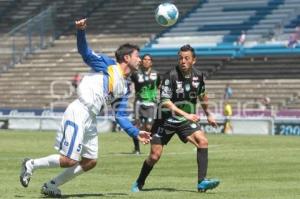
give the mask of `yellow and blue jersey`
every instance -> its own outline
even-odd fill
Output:
[[[130,91],[128,82],[127,82],[119,64],[113,59],[104,54],[97,54],[88,47],[84,30],[78,30],[77,35],[77,45],[78,51],[81,55],[84,61],[87,65],[91,67],[91,72],[85,75],[82,80],[78,88],[78,96],[79,100],[89,108],[94,114],[98,114],[105,104],[112,104],[113,108],[115,112],[115,118],[117,123],[131,136],[137,136],[139,131],[129,120],[127,111],[128,98]]]

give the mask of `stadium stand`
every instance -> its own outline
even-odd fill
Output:
[[[71,24],[70,19],[81,18],[89,15],[89,13],[102,4],[105,0],[62,0],[64,1],[56,0],[49,1],[47,0],[4,0],[0,2],[2,12],[0,9],[0,14],[1,18],[0,23],[0,33],[4,34],[8,32],[13,28],[31,18],[47,8],[47,7],[51,5],[56,6],[57,10],[56,16],[57,32],[56,34],[58,35],[70,28]]]
[[[11,109],[46,109],[54,107],[63,108],[75,97],[70,82],[74,74],[88,71],[77,52],[73,27],[71,27],[74,19],[84,16],[89,16],[88,40],[92,48],[111,55],[118,45],[127,41],[143,46],[142,53],[151,53],[154,57],[154,62],[156,69],[163,73],[176,63],[176,56],[179,46],[189,43],[196,47],[196,51],[199,56],[197,67],[207,75],[207,90],[214,103],[220,105],[226,83],[230,83],[234,91],[231,101],[235,109],[241,107],[252,108],[256,106],[255,100],[269,97],[273,106],[278,110],[293,109],[300,109],[299,88],[299,56],[300,48],[290,49],[285,47],[288,32],[297,26],[296,20],[298,16],[295,12],[300,6],[300,0],[291,0],[279,1],[271,0],[239,1],[216,0],[204,1],[200,3],[192,0],[184,1],[174,1],[180,11],[181,19],[174,27],[165,29],[157,25],[154,20],[153,11],[160,1],[155,0],[143,1],[129,1],[105,0],[99,1],[92,8],[78,14],[80,9],[94,1],[85,0],[67,1],[52,1],[57,3],[57,17],[58,27],[64,27],[55,33],[61,37],[45,49],[37,50],[29,55],[14,67],[0,74],[0,89],[2,94],[0,98],[0,107]],[[30,0],[19,3],[12,1],[20,6],[24,4],[32,6],[31,13],[48,6],[50,1],[38,1]],[[242,30],[247,30],[247,41],[244,47],[236,46],[234,42]],[[274,42],[271,37],[275,32],[275,27],[280,23],[284,28],[278,37],[280,42]],[[7,8],[6,16],[11,15]],[[2,53],[9,59],[9,54]],[[7,3],[7,7],[12,5]],[[221,112],[219,107],[217,112]]]
[[[36,109],[41,108],[45,109],[55,105],[57,107],[65,107],[70,101],[74,99],[74,94],[70,83],[71,79],[74,74],[87,72],[89,68],[85,66],[80,56],[77,52],[75,36],[69,36],[55,42],[53,47],[45,50],[40,50],[29,56],[16,66],[0,76],[0,85],[4,85],[0,89],[5,95],[0,95],[0,106],[3,107],[26,108],[32,108]],[[113,38],[106,36],[94,36],[90,43],[91,47],[99,47],[99,40],[101,40],[101,51],[108,53],[112,56],[112,49],[116,49],[119,44],[124,42],[124,38]],[[128,37],[131,41],[141,45],[146,42],[147,38]],[[110,43],[107,49],[106,43]]]
[[[224,94],[225,85],[229,83],[234,91],[233,97],[229,100],[232,105],[235,109],[259,109],[258,105],[261,105],[261,100],[266,97],[270,98],[271,104],[276,111],[284,109],[295,108],[299,109],[299,107],[294,106],[294,102],[296,102],[299,96],[299,80],[291,79],[292,80],[282,79],[278,80],[274,79],[261,79],[263,80],[255,79],[240,79],[238,80],[208,80],[207,87],[209,97],[213,100],[215,104],[219,103],[222,99]],[[263,107],[262,110],[266,110]]]
[[[224,83],[227,81],[232,82],[238,87],[234,88],[240,94],[233,97],[240,102],[244,100],[239,99],[239,95],[247,96],[248,98],[253,100],[258,98],[269,97],[277,110],[290,109],[300,109],[298,101],[300,96],[298,75],[300,70],[299,65],[299,55],[291,56],[283,54],[279,56],[263,56],[247,57],[231,59],[226,60],[221,67],[221,69],[212,74],[213,75],[209,78],[215,81],[220,80]]]
[[[59,40],[55,41],[52,47],[36,51],[31,55],[28,56],[13,68],[0,75],[1,89],[5,95],[0,95],[0,107],[4,108],[33,109],[45,109],[55,107],[62,108],[66,107],[69,102],[74,99],[74,94],[70,89],[70,81],[73,75],[79,72],[82,73],[88,71],[77,52],[76,45],[76,41],[74,36],[67,36],[75,33],[74,26],[69,31],[65,31]],[[158,1],[138,1],[129,1],[123,2],[125,6],[120,6],[120,1],[102,1],[103,5],[98,8],[94,6],[93,14],[89,16],[89,27],[88,31],[89,43],[92,49],[95,49],[113,56],[112,52],[122,43],[129,42],[136,43],[141,46],[148,42],[151,34],[156,33],[158,28],[160,30],[164,29],[156,25],[152,16],[152,23],[146,25],[142,20],[141,14],[146,18],[153,14],[155,8],[158,4]],[[70,5],[70,1],[62,1],[58,6],[57,15],[60,17],[64,16],[65,25],[62,23],[58,26],[69,27],[69,23],[73,23],[75,18],[80,18],[80,15],[75,16],[76,9],[59,11],[63,6]],[[186,3],[179,3],[178,7],[181,7],[182,12],[191,8],[194,4],[190,1]],[[73,7],[79,9],[85,1],[77,1],[80,3],[72,2]],[[137,32],[133,35],[132,28]],[[124,9],[126,6],[132,10]],[[145,27],[151,27],[146,30]],[[146,8],[141,10],[141,7]]]
[[[299,77],[300,67],[299,63],[300,61],[300,56],[290,56],[284,55],[286,56],[251,57],[245,57],[241,58],[229,59],[224,63],[220,70],[213,74],[213,79],[296,79]]]
[[[225,57],[213,57],[199,58],[196,66],[199,70],[205,73],[207,80],[207,90],[211,99],[213,104],[220,106],[220,100],[222,103],[225,86],[229,83],[234,90],[234,94],[230,101],[234,109],[242,108],[242,107],[250,109],[254,108],[261,103],[254,100],[260,100],[267,96],[271,99],[272,105],[276,110],[280,110],[284,108],[291,109],[300,108],[299,106],[297,107],[300,94],[298,85],[300,81],[298,79],[299,69],[299,56],[295,57],[249,57],[237,59],[229,59]],[[170,64],[174,66],[177,62],[175,55],[174,57],[155,57],[154,60],[155,67],[159,69],[162,73],[170,68]]]
[[[1,31],[0,31],[2,34],[8,32],[13,28],[22,23],[26,21],[32,17],[36,15],[43,10],[47,8],[45,7],[50,3],[46,1],[33,0],[29,1],[21,0],[6,0],[6,6],[2,5],[1,8],[3,8],[3,12],[0,12],[1,16],[1,20],[0,27]]]
[[[266,0],[244,1],[232,0],[234,1],[214,0],[206,1],[190,12],[188,17],[185,18],[173,28],[169,31],[163,34],[149,45],[153,47],[177,47],[185,43],[195,43],[195,45],[208,46],[222,45],[235,42],[239,36],[242,30],[247,32],[247,37],[246,44],[251,45],[264,42],[268,43],[271,39],[274,44],[273,38],[275,34],[281,42],[276,43],[281,43],[286,42],[288,38],[287,34],[295,27],[295,22],[291,21],[294,17],[298,15],[299,5],[299,0]],[[285,26],[283,31],[278,36],[275,27],[282,28]],[[175,44],[169,41],[173,39],[180,40]],[[288,25],[284,25],[291,23],[291,27]]]
[[[165,28],[157,25],[154,19],[154,11],[158,5],[161,1],[156,0],[144,1],[136,1],[132,0],[126,1],[111,0],[104,3],[102,7],[95,10],[89,18],[90,29],[88,33],[103,34],[128,34],[143,35],[152,36],[166,29]],[[197,4],[197,2],[193,0],[187,0],[183,2],[178,0],[174,1],[180,12],[179,14],[183,16]],[[112,23],[112,19],[114,19]]]

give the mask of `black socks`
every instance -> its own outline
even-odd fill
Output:
[[[198,148],[197,151],[197,157],[198,173],[198,182],[200,182],[206,177],[208,164],[208,149],[206,148]]]
[[[134,150],[140,152],[140,148],[139,141],[137,138],[132,138],[133,140],[134,146]]]
[[[146,161],[147,160],[145,160],[142,167],[140,174],[137,180],[137,183],[140,189],[141,189],[144,184],[147,177],[151,171],[153,167],[153,166],[148,165]]]

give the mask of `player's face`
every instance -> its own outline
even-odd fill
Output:
[[[152,61],[151,57],[147,56],[145,56],[142,60],[142,64],[145,69],[148,69],[152,67]]]
[[[140,55],[139,57],[139,52],[136,50],[135,50],[131,53],[132,54],[128,56],[127,62],[130,69],[134,71],[138,70],[139,66],[141,62]]]
[[[195,63],[197,58],[193,57],[193,55],[191,51],[180,51],[178,56],[179,60],[179,67],[181,71],[185,73],[189,72],[192,68],[192,67]]]

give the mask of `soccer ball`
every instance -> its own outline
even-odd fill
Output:
[[[159,5],[155,11],[155,18],[158,24],[162,26],[171,26],[175,24],[178,18],[179,14],[177,7],[174,4],[170,3],[163,3]]]

